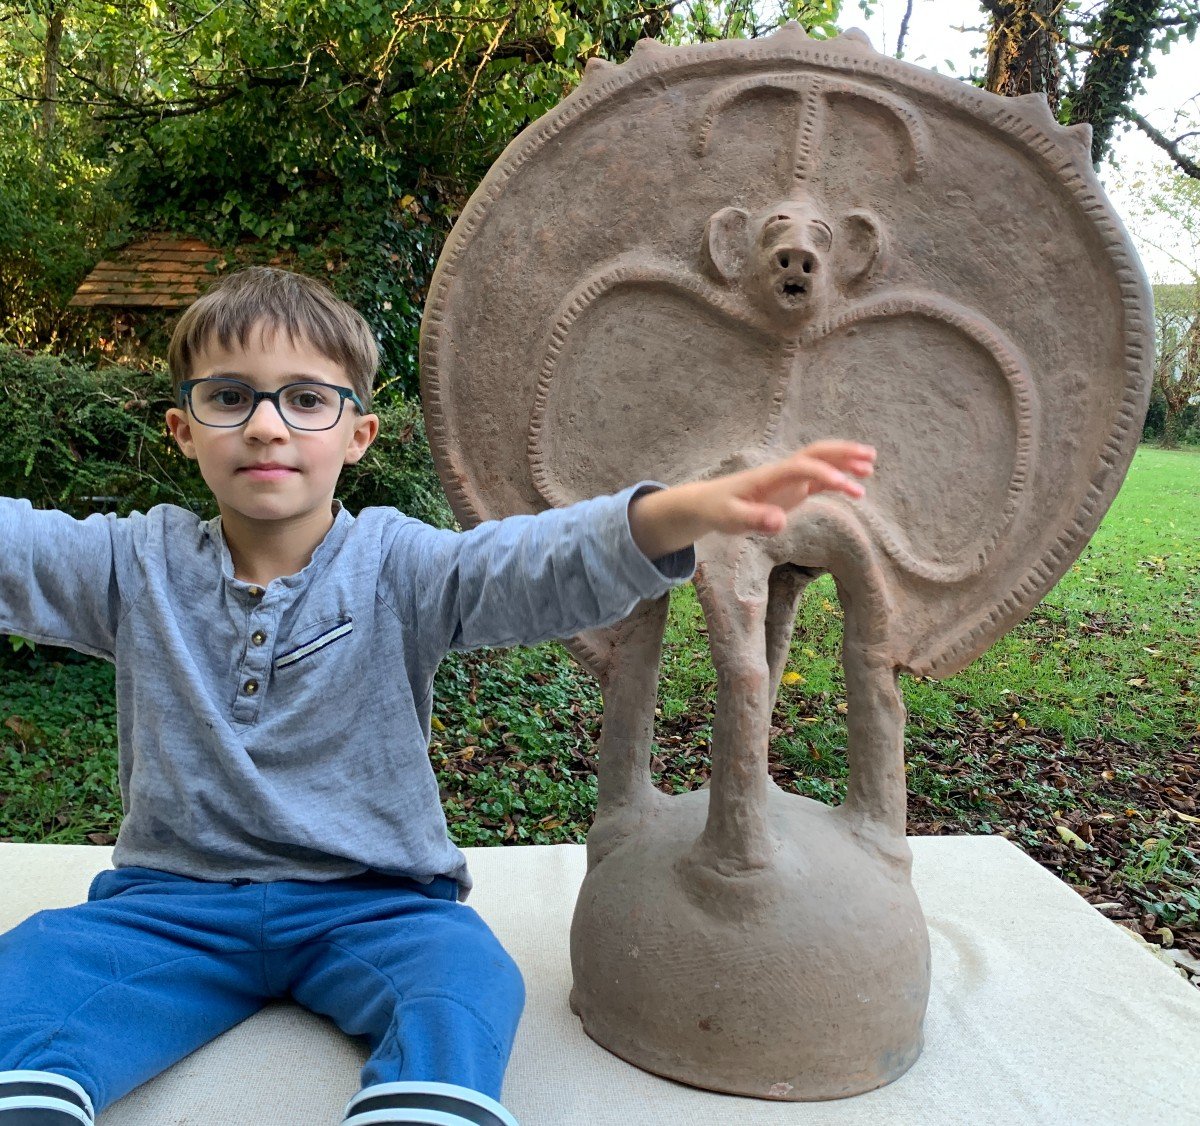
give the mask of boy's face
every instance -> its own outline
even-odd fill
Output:
[[[227,519],[232,512],[250,521],[289,521],[329,511],[342,466],[360,461],[379,431],[377,415],[361,415],[348,399],[334,428],[320,431],[289,429],[272,403],[261,400],[250,419],[240,426],[221,428],[203,425],[194,419],[189,409],[173,407],[167,413],[167,425],[185,456],[197,460],[202,475]],[[262,326],[251,333],[246,348],[225,349],[212,339],[195,356],[189,378],[231,377],[262,391],[273,391],[293,382],[308,381],[351,387],[343,368],[301,340],[291,343],[286,332]],[[265,463],[285,466],[289,471],[281,474],[251,473],[247,468]]]

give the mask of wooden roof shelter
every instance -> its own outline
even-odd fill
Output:
[[[190,304],[214,278],[215,272],[224,262],[225,253],[196,239],[157,235],[139,240],[116,252],[111,259],[102,260],[87,276],[69,302],[70,306],[113,306],[127,308],[181,308]]]

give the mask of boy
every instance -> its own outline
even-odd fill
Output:
[[[449,649],[537,642],[613,622],[693,575],[695,538],[712,531],[776,533],[807,494],[828,488],[861,497],[875,450],[851,443],[823,442],[771,466],[670,489],[647,482],[564,509],[488,522],[466,533],[436,530],[387,507],[351,515],[333,498],[342,465],[360,461],[378,432],[378,418],[369,412],[378,351],[366,322],[320,284],[285,271],[256,267],[225,277],[184,313],[168,352],[176,399],[166,421],[183,454],[196,460],[221,514],[206,522],[170,504],[123,519],[95,514],[83,521],[0,498],[0,630],[106,657],[116,664],[123,822],[110,869],[96,876],[85,904],[35,915],[0,939],[0,1126],[91,1126],[96,1112],[276,998],[291,997],[369,1043],[372,1052],[344,1126],[410,1123],[514,1125],[497,1099],[524,998],[520,972],[464,898],[471,886],[463,856],[449,839],[427,751],[434,673]]]

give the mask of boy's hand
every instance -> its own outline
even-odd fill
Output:
[[[875,448],[850,441],[828,440],[809,445],[791,456],[766,465],[711,480],[693,482],[636,498],[629,513],[634,540],[649,559],[656,559],[687,547],[708,532],[717,531],[727,534],[776,534],[783,530],[789,514],[809,496],[822,491],[836,491],[857,499],[866,491],[854,478],[866,478],[874,472]]]

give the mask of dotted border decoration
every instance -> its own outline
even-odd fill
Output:
[[[450,409],[440,393],[439,376],[445,314],[461,260],[480,225],[513,176],[553,138],[619,92],[665,75],[686,80],[723,61],[747,66],[790,62],[840,73],[873,76],[928,95],[1023,144],[1043,160],[1093,226],[1113,264],[1125,318],[1125,384],[1112,430],[1091,473],[1090,484],[1072,522],[1004,598],[942,640],[930,639],[936,654],[928,661],[902,663],[920,675],[951,675],[1005,632],[1004,626],[1037,601],[1077,556],[1099,506],[1107,500],[1113,477],[1126,469],[1136,443],[1128,436],[1139,424],[1149,393],[1147,340],[1150,319],[1144,275],[1117,218],[1080,166],[1087,158],[1087,127],[1063,127],[1053,120],[1044,99],[1034,95],[1006,100],[876,53],[860,33],[848,32],[831,41],[811,41],[798,26],[790,25],[767,39],[671,47],[649,40],[639,43],[630,59],[621,65],[592,61],[578,89],[511,143],[475,191],[447,240],[432,281],[421,332],[422,395],[431,450],[455,512],[468,525],[481,522],[480,508],[451,446]],[[1041,117],[1042,125],[1028,119],[1027,112]]]

